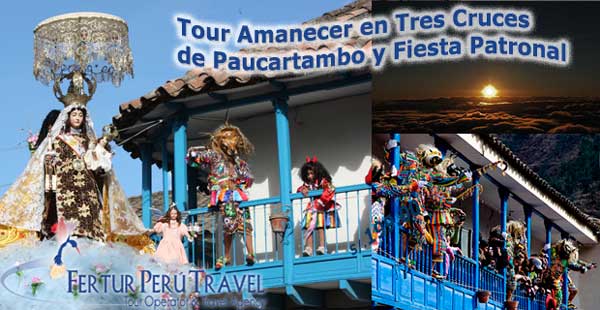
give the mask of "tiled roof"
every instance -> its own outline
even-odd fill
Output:
[[[134,99],[120,105],[119,114],[113,117],[113,123],[120,129],[132,125],[142,116],[152,110],[161,103],[178,98],[183,98],[193,95],[219,90],[251,85],[274,77],[281,78],[294,75],[289,73],[280,75],[251,75],[240,73],[234,73],[209,69],[194,69],[189,71],[182,77],[167,82],[139,98]],[[356,20],[369,17],[371,12],[371,0],[357,0],[341,8],[327,13],[319,17],[306,22],[305,24],[338,21]],[[343,45],[364,49],[370,51],[371,43],[370,38],[352,38]],[[334,44],[302,44],[294,49],[305,51],[310,50],[314,51],[331,50]],[[290,49],[275,47],[263,47],[259,51],[272,53],[283,52]],[[253,52],[257,49],[247,49],[239,52]]]
[[[554,201],[564,208],[579,221],[589,227],[596,235],[600,235],[600,223],[598,220],[584,212],[571,201],[531,169],[522,161],[504,144],[496,137],[492,135],[480,135],[483,141],[489,145],[490,147],[503,156],[510,166],[515,168],[520,173],[524,175]]]

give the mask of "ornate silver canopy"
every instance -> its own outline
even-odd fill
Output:
[[[133,59],[128,40],[128,25],[123,19],[112,15],[100,13],[81,12],[61,15],[44,20],[34,29],[34,63],[33,72],[36,79],[47,85],[53,82],[55,86],[54,90],[57,97],[63,96],[60,90],[60,81],[68,78],[73,86],[73,77],[84,80],[88,84],[89,100],[93,94],[96,82],[110,81],[117,87],[128,73],[133,78]],[[82,96],[82,89],[76,89],[79,101],[86,98]],[[71,94],[71,85],[68,90]],[[78,88],[78,84],[72,87]]]

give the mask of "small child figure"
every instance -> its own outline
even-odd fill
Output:
[[[316,228],[319,234],[319,245],[316,251],[317,255],[321,255],[325,254],[324,238],[324,228],[330,229],[340,227],[339,217],[337,211],[339,204],[334,201],[335,193],[335,188],[332,184],[331,176],[324,166],[314,156],[312,160],[307,156],[306,163],[301,167],[300,176],[304,183],[296,190],[304,195],[304,197],[308,197],[308,192],[312,190],[323,190],[321,196],[313,199],[308,203],[305,210],[305,215],[302,224],[303,229],[306,230],[304,237],[305,241],[305,248],[303,252],[303,256],[312,256],[313,232]]]
[[[181,213],[173,203],[166,214],[155,224],[154,228],[149,230],[150,233],[162,233],[163,237],[154,255],[157,260],[166,264],[177,264],[184,265],[189,263],[181,240],[183,236],[187,237],[188,241],[192,242],[193,240],[189,233],[186,225],[181,223]]]

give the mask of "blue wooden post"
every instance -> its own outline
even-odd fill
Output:
[[[552,228],[552,224],[549,220],[545,220],[544,222],[546,231],[546,243],[545,248],[547,244],[549,246],[550,246],[552,242],[552,236],[551,238]],[[551,266],[552,262],[551,252],[552,251],[548,250],[547,255],[549,266]]]
[[[568,308],[568,300],[569,290],[568,292],[569,282],[568,273],[569,269],[568,262],[567,262],[563,272],[563,283],[562,287],[563,295],[563,305]],[[567,233],[563,231],[561,234],[561,238],[564,239],[568,239],[569,237],[568,233]]]
[[[401,238],[400,233],[400,225],[403,223],[400,223],[400,210],[399,199],[400,198],[396,197],[391,200],[391,205],[393,213],[394,232],[392,236],[394,245],[393,252],[394,257],[398,259],[402,255],[400,243]],[[396,169],[400,169],[400,141],[401,137],[399,133],[390,134],[390,139],[397,141],[397,146],[390,150],[390,165]],[[408,247],[405,243],[404,247]],[[408,256],[406,259],[408,263]]]
[[[141,197],[142,201],[142,220],[145,227],[147,228],[151,227],[151,214],[150,209],[152,205],[152,189],[151,183],[152,175],[151,171],[152,159],[152,145],[148,144],[143,144],[141,147],[142,171],[142,193]]]
[[[480,276],[479,253],[479,230],[480,226],[479,219],[479,213],[480,203],[479,199],[480,193],[479,187],[480,181],[480,177],[479,173],[475,171],[473,174],[473,182],[474,189],[472,198],[473,200],[472,206],[473,226],[472,249],[473,253],[472,254],[475,265],[474,284],[475,290],[479,290]],[[472,169],[473,171],[476,169]]]
[[[176,120],[173,128],[174,132],[174,177],[175,201],[179,210],[183,211],[187,209],[187,165],[185,159],[187,148],[187,136],[186,132],[187,128],[187,118],[181,118]]]
[[[448,149],[448,145],[442,139],[437,136],[434,136],[434,144],[436,148],[438,148],[444,159],[445,157]],[[445,269],[445,261],[447,258],[445,254],[441,257],[443,258],[443,262],[441,264],[437,264],[438,269],[439,268],[438,272],[443,275],[447,272]]]
[[[166,136],[162,142],[161,146],[162,166],[162,175],[163,197],[163,208],[165,212],[168,210],[170,204],[169,191],[170,190],[169,185],[169,173],[168,169],[169,163],[169,156],[167,146],[167,142],[168,138]]]
[[[194,209],[198,207],[197,198],[197,194],[196,187],[198,186],[197,182],[198,174],[198,170],[193,168],[189,168],[188,171],[188,209]]]
[[[290,135],[289,128],[287,98],[277,97],[272,100],[275,112],[275,117],[277,136],[277,140],[279,171],[280,195],[281,200],[282,212],[288,215],[289,219],[284,236],[283,247],[283,261],[284,283],[287,287],[293,285],[293,263],[295,255],[295,243],[293,230],[294,224],[293,217],[293,213],[290,195],[291,195],[291,167],[292,169],[291,158]]]
[[[523,206],[525,217],[526,226],[527,250],[527,257],[530,257],[531,253],[531,241],[532,215],[532,209],[529,205],[525,205]],[[527,301],[527,310],[531,309],[532,307],[532,302],[529,298]]]
[[[173,189],[174,200],[179,210],[183,211],[187,209],[187,164],[185,158],[187,150],[187,117],[181,117],[175,121],[173,129],[174,133],[174,161],[173,159],[174,173]],[[189,245],[187,238],[184,241],[184,247],[187,253]]]
[[[501,231],[503,235],[505,235],[507,231],[508,210],[508,206],[509,192],[508,190],[502,187],[499,188],[499,192],[501,203]],[[504,268],[503,273],[503,277],[506,284],[506,282],[507,278],[506,273],[506,269]],[[506,285],[502,288],[505,297],[507,293],[506,289]],[[506,249],[506,238],[504,242],[504,246]]]
[[[532,208],[529,206],[525,205],[523,208],[524,210],[526,226],[527,232],[526,230],[527,246],[527,256],[530,257],[531,255],[531,240],[532,216]]]
[[[499,194],[501,201],[501,229],[502,233],[506,233],[507,232],[508,210],[508,205],[509,191],[504,188],[499,188]],[[506,247],[506,243],[505,241],[505,245]]]

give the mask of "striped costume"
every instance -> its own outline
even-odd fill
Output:
[[[312,184],[305,183],[297,189],[297,193],[306,190],[310,191],[323,189],[323,193],[319,196],[309,201],[304,211],[305,214],[302,223],[302,228],[307,231],[304,238],[307,238],[314,229],[333,228],[337,228],[341,227],[338,211],[340,205],[334,200],[335,196],[335,187],[330,182],[325,179],[319,181]]]

